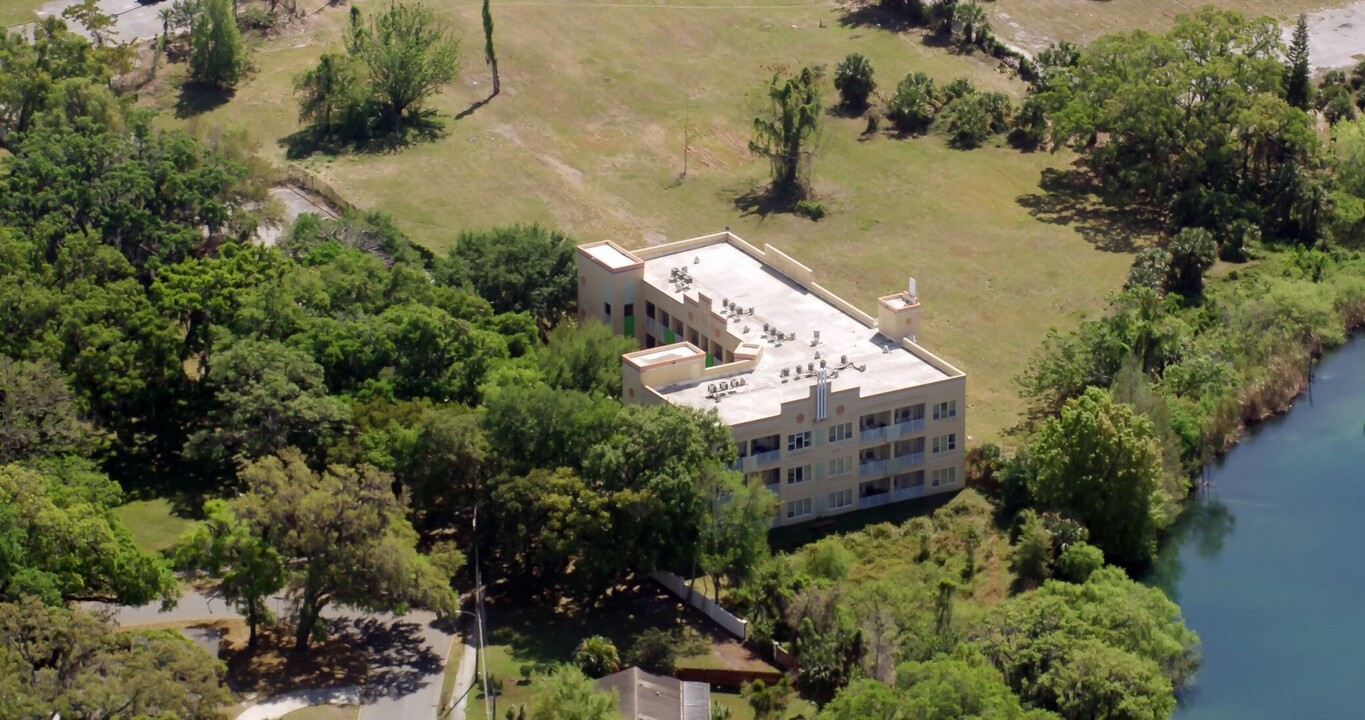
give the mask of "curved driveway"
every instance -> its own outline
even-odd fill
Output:
[[[346,609],[331,608],[323,613],[328,620],[345,620],[338,632],[366,650],[371,659],[366,683],[360,690],[361,720],[434,720],[438,715],[444,668],[454,636],[445,623],[437,623],[435,614],[425,611],[413,611],[401,616],[385,613],[366,614]],[[111,612],[112,621],[124,627],[170,622],[188,622],[241,617],[220,599],[192,589],[183,595],[175,608],[162,612],[159,604],[140,606],[98,606]],[[280,596],[269,600],[277,616],[286,613],[288,603]]]

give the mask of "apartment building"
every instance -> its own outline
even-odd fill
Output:
[[[906,290],[879,298],[874,317],[815,284],[813,271],[767,244],[762,250],[727,232],[631,251],[607,240],[578,247],[579,318],[596,318],[637,341],[643,349],[623,356],[623,399],[627,402],[669,402],[716,410],[731,429],[740,455],[735,468],[761,480],[780,497],[778,524],[789,524],[960,488],[964,479],[966,375],[917,344],[921,307],[913,279]]]

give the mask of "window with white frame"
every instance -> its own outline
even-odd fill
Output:
[[[853,504],[853,489],[844,490],[833,492],[829,494],[829,509],[840,509],[848,507]]]
[[[802,465],[788,468],[786,474],[786,484],[791,485],[803,483],[811,479],[811,465]]]
[[[956,480],[956,466],[941,469],[933,470],[931,474],[931,487],[949,486],[955,484]]]
[[[832,425],[828,430],[828,438],[830,443],[839,442],[851,438],[853,434],[853,425],[850,421],[845,423]]]
[[[787,503],[786,517],[789,519],[806,516],[811,514],[811,498],[803,498],[803,499],[791,501]]]
[[[806,431],[787,435],[787,447],[788,451],[792,451],[804,449],[811,446],[811,431]]]
[[[955,432],[946,435],[933,437],[932,448],[933,453],[937,454],[954,450],[957,448]]]
[[[853,467],[853,458],[849,456],[832,459],[828,462],[828,468],[827,477],[834,478],[850,473]]]
[[[955,417],[956,413],[956,400],[936,403],[933,409],[933,419],[938,420]]]

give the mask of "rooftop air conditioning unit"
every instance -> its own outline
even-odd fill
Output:
[[[789,377],[789,369],[787,368],[782,368],[780,372],[780,377],[785,378]]]
[[[826,361],[822,358],[819,362],[819,366],[822,368],[826,368]]]
[[[847,364],[848,360],[847,355],[841,355],[840,358],[840,365]]]
[[[728,389],[728,383],[724,381],[719,382],[719,390],[724,391]]]
[[[815,367],[813,362],[811,362],[807,364],[807,372],[814,372]]]
[[[747,309],[747,314],[749,315],[753,315],[755,311],[754,306],[749,306]]]
[[[709,384],[708,387],[708,392],[712,394],[716,393],[717,392],[717,388],[716,384]]]

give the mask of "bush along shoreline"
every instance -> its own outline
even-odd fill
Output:
[[[1124,511],[1142,513],[1150,522],[1126,550],[1102,545],[1108,559],[1138,567],[1150,558],[1160,534],[1175,520],[1204,465],[1234,447],[1247,428],[1289,410],[1309,385],[1317,358],[1348,341],[1353,332],[1365,326],[1365,256],[1351,249],[1293,249],[1264,251],[1259,259],[1207,281],[1194,296],[1144,284],[1140,256],[1126,289],[1112,296],[1106,312],[1069,333],[1051,332],[1017,381],[1029,405],[1028,415],[1015,430],[1020,444],[1011,457],[992,444],[971,451],[969,477],[983,490],[998,497],[1005,519],[1030,508],[1078,519],[1094,535],[1099,525],[1116,522],[1113,495],[1133,488],[1140,497]],[[1048,467],[1054,450],[1071,459],[1065,466]],[[1087,506],[1088,492],[1104,500]],[[1099,458],[1092,468],[1076,458]]]

